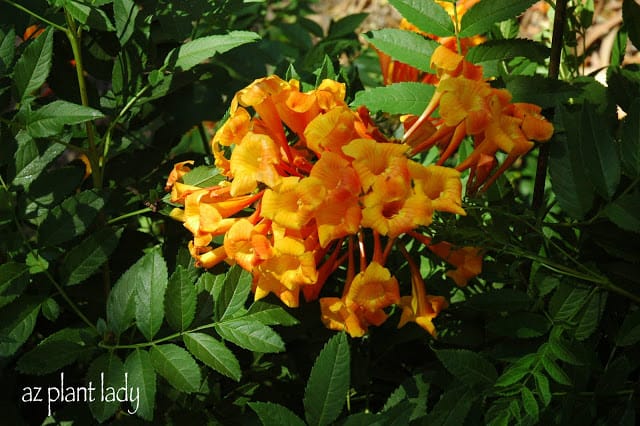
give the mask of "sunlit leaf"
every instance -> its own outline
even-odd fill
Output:
[[[389,85],[390,86],[380,87],[358,92],[351,106],[356,107],[362,105],[366,106],[372,112],[381,111],[393,114],[408,114],[421,115],[428,104],[435,90],[434,86],[430,85],[413,82],[402,82]]]
[[[200,388],[201,374],[197,364],[190,354],[183,348],[174,344],[162,344],[153,346],[150,351],[151,359],[155,371],[163,377],[175,388],[180,391],[188,393],[196,392]]]
[[[51,28],[47,28],[44,33],[30,43],[18,60],[14,68],[13,75],[19,98],[24,99],[43,84],[46,80],[51,69],[53,49],[53,36],[54,30]]]
[[[152,420],[155,406],[156,384],[156,375],[148,352],[140,349],[137,349],[130,353],[125,362],[124,369],[128,376],[129,387],[138,391],[138,400],[135,406],[131,406],[126,410],[131,414],[135,414],[144,419],[150,421]],[[133,400],[129,404],[134,405]]]
[[[197,297],[194,283],[188,271],[179,265],[169,279],[166,292],[165,305],[165,312],[168,323],[175,329],[181,331],[186,330],[192,322],[195,316]]]
[[[155,335],[161,327],[164,317],[164,301],[166,289],[168,282],[168,276],[166,264],[159,249],[153,249],[144,256],[142,266],[137,272],[137,282],[135,292],[135,315],[137,327],[148,340],[152,340]]]
[[[495,24],[505,20],[510,19],[519,15],[536,2],[536,0],[512,0],[490,1],[486,0],[478,2],[474,5],[462,16],[460,33],[460,37],[468,37],[487,32]]]
[[[42,107],[34,112],[28,117],[27,130],[32,137],[45,137],[60,133],[65,125],[77,124],[97,119],[104,116],[101,112],[92,108],[76,104],[61,100],[57,100]]]
[[[124,366],[120,358],[112,352],[102,354],[90,364],[87,374],[87,380],[96,390],[100,389],[100,392],[106,392],[101,395],[88,402],[91,413],[98,422],[103,422],[113,416],[120,407],[120,403],[114,398],[107,398],[108,387],[116,390],[124,385]]]
[[[387,28],[364,34],[364,38],[372,44],[379,50],[385,53],[395,60],[412,66],[420,70],[428,72],[433,72],[428,64],[433,51],[440,45],[435,41],[424,37],[419,34],[409,31],[399,29]]]
[[[209,335],[202,333],[191,332],[183,335],[183,339],[187,349],[194,356],[205,364],[222,374],[236,381],[240,380],[242,373],[239,362],[233,353],[222,343]]]
[[[442,37],[453,36],[455,33],[453,23],[447,12],[439,5],[432,0],[389,0],[389,3],[393,6],[410,22],[421,30],[427,33]]]
[[[239,318],[218,323],[215,328],[219,335],[223,338],[245,349],[257,352],[268,353],[284,351],[284,343],[278,334],[269,327],[261,323],[245,319],[241,317]]]

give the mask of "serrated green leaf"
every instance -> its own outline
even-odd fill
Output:
[[[43,375],[54,372],[76,361],[85,349],[84,347],[77,343],[64,340],[54,340],[50,341],[42,342],[40,344],[22,356],[17,363],[17,369],[24,374]]]
[[[18,147],[14,157],[16,174],[12,182],[13,185],[22,186],[27,190],[31,183],[45,170],[46,166],[58,157],[64,150],[63,144],[53,144],[48,141],[36,141],[24,130],[20,130],[16,137],[18,143]]]
[[[105,203],[105,199],[96,190],[86,190],[66,199],[59,205],[53,208],[50,213],[42,223],[38,230],[38,240],[41,245],[46,245],[53,246],[63,243],[84,233],[92,223],[95,218]]]
[[[201,374],[197,364],[190,354],[184,349],[174,344],[163,344],[153,346],[150,351],[151,359],[155,371],[163,377],[175,388],[183,392],[189,393],[196,392],[200,388]]]
[[[197,296],[195,288],[195,284],[192,280],[191,274],[184,268],[180,264],[176,269],[169,279],[165,300],[165,312],[168,323],[176,330],[183,331],[187,329],[194,319],[197,301]]]
[[[219,53],[223,53],[243,44],[254,42],[260,39],[259,35],[253,32],[245,31],[233,31],[224,35],[214,35],[198,38],[188,42],[170,52],[165,59],[165,66],[182,69],[184,71],[188,70]]]
[[[572,98],[583,94],[579,85],[572,85],[566,82],[559,80],[555,80],[537,75],[533,76],[519,75],[511,75],[504,78],[505,82],[506,88],[512,95],[512,102],[527,102],[536,104],[544,108],[548,108],[557,107]]]
[[[548,342],[548,346],[552,354],[560,360],[572,365],[585,365],[573,352],[567,343],[561,338],[552,334],[552,335]]]
[[[103,31],[114,31],[115,29],[104,11],[103,11],[97,7],[89,6],[89,5],[72,0],[65,0],[65,10],[77,21],[88,26],[92,29]]]
[[[220,174],[220,172],[218,168],[214,166],[198,166],[183,176],[183,182],[188,185],[203,187],[213,186],[218,184],[225,179],[225,176]]]
[[[543,355],[541,358],[542,365],[552,379],[559,383],[563,385],[572,386],[572,382],[568,375],[561,369],[553,359],[546,355]]]
[[[62,282],[66,285],[74,285],[82,282],[97,272],[102,265],[106,262],[117,246],[122,230],[115,231],[113,228],[105,227],[92,234],[68,252],[61,266]]]
[[[104,422],[115,414],[119,408],[120,404],[115,397],[115,394],[110,397],[111,394],[107,388],[111,388],[116,390],[124,385],[124,366],[121,360],[114,353],[110,352],[102,355],[95,359],[90,365],[87,372],[87,382],[102,394],[87,402],[88,403],[91,413],[98,422]]]
[[[15,31],[12,27],[6,34],[0,30],[0,75],[4,75],[9,69],[14,59],[15,51],[15,44],[16,46],[15,38],[16,36]]]
[[[298,324],[300,322],[280,306],[275,305],[261,301],[255,301],[249,308],[247,312],[243,317],[245,319],[259,322],[265,325],[279,325],[290,326]]]
[[[632,177],[636,177],[640,176],[640,99],[636,99],[631,105],[622,124],[622,138],[620,146],[620,152],[625,172]]]
[[[156,248],[146,254],[143,258],[141,267],[137,272],[137,282],[135,292],[135,312],[136,324],[138,328],[147,339],[151,341],[160,328],[164,318],[164,301],[168,280],[167,266],[160,250]]]
[[[640,29],[637,24],[640,20],[640,5],[634,0],[623,0],[622,12],[623,20],[626,28],[628,32],[628,36],[632,43],[636,46],[640,45]]]
[[[434,351],[438,358],[449,372],[463,382],[469,385],[480,385],[489,386],[493,385],[498,376],[494,366],[478,353],[464,349],[452,349],[448,350],[440,350]]]
[[[110,330],[116,334],[119,335],[130,327],[135,317],[135,294],[139,272],[144,270],[145,259],[144,255],[133,265],[126,271],[121,276],[113,287],[108,297],[106,310],[107,318],[107,323]]]
[[[219,335],[223,338],[247,350],[264,353],[280,352],[284,350],[284,343],[278,334],[269,327],[261,323],[245,319],[242,317],[218,323],[215,328]]]
[[[635,192],[627,193],[616,199],[605,208],[604,213],[611,221],[624,230],[633,232],[640,233],[640,218],[638,215],[638,211],[640,211],[640,191],[636,190]]]
[[[137,402],[130,401],[131,407],[127,409],[129,414],[134,414],[148,421],[152,421],[155,407],[156,383],[156,376],[149,353],[141,349],[137,349],[130,353],[125,362],[124,366],[124,370],[128,375],[128,386],[133,389],[137,389]]]
[[[247,405],[258,415],[263,426],[279,426],[283,425],[292,426],[304,426],[305,424],[303,420],[287,408],[279,404],[262,402],[251,402]]]
[[[426,419],[425,424],[436,426],[455,426],[464,424],[469,412],[475,401],[482,395],[467,385],[457,386],[451,386],[442,396]]]
[[[549,304],[549,312],[555,322],[570,322],[577,314],[587,302],[590,294],[590,289],[572,282],[568,283],[562,282],[558,289],[554,294]]]
[[[526,413],[535,421],[539,420],[538,419],[539,413],[539,409],[538,404],[532,392],[528,388],[524,387],[521,390],[522,403]]]
[[[133,0],[120,0],[113,3],[114,18],[115,22],[116,34],[121,46],[124,46],[128,41],[132,35],[135,29],[136,18],[139,12],[139,8]]]
[[[184,343],[191,354],[205,364],[222,374],[236,381],[240,380],[242,373],[239,362],[231,350],[230,350],[221,342],[209,335],[202,333],[188,333],[183,336]]]
[[[18,99],[23,100],[42,85],[46,80],[50,71],[52,62],[53,42],[53,35],[54,31],[50,26],[37,38],[29,44],[16,63],[13,73],[16,88],[18,92]]]
[[[332,423],[340,414],[344,405],[350,381],[350,355],[349,344],[346,334],[342,332],[335,335],[324,346],[313,365],[305,391],[303,402],[305,410],[305,417],[309,425],[318,425],[322,426]]]
[[[453,23],[447,12],[439,5],[432,0],[389,0],[389,3],[397,9],[402,16],[421,30],[427,33],[443,37],[451,36],[455,35]]]
[[[615,341],[617,346],[630,346],[635,344],[640,341],[640,310],[635,310],[637,311],[627,313],[627,314],[616,336]]]
[[[551,182],[559,204],[569,215],[576,219],[582,219],[591,208],[595,197],[594,191],[586,175],[580,156],[581,132],[582,132],[578,116],[573,112],[569,112],[563,107],[556,109],[555,122],[556,132],[560,131],[563,133],[557,133],[551,141],[549,162],[549,166]]]
[[[223,286],[218,299],[215,300],[215,306],[216,318],[221,321],[230,318],[243,307],[251,290],[252,275],[237,265],[234,265],[226,274]]]
[[[608,293],[603,291],[598,291],[591,296],[588,302],[577,317],[578,324],[575,330],[574,335],[577,340],[584,340],[591,336],[598,327],[601,318],[605,308],[608,295]]]
[[[503,39],[501,40],[489,40],[476,46],[471,47],[465,57],[465,59],[476,64],[487,61],[500,60],[506,60],[518,57],[524,57],[541,64],[544,64],[545,60],[549,57],[550,49],[541,43],[527,39]]]
[[[368,15],[367,13],[353,13],[355,14],[350,14],[336,21],[331,22],[328,32],[327,38],[339,38],[347,36],[353,34],[362,23],[366,19]]]
[[[394,390],[385,403],[382,412],[391,412],[396,408],[402,405],[403,401],[412,403],[411,412],[408,420],[412,421],[427,415],[427,402],[429,394],[430,384],[425,381],[425,377],[421,374],[417,374],[412,377],[404,381],[399,387]]]
[[[495,387],[506,387],[516,383],[532,370],[532,365],[538,358],[536,354],[529,354],[519,359],[512,365],[505,370],[495,382]]]
[[[542,401],[545,407],[551,402],[552,396],[550,389],[548,378],[543,374],[535,371],[534,376],[536,387],[540,400]]]
[[[47,298],[41,305],[41,311],[44,317],[51,322],[55,322],[58,318],[60,314],[61,310],[60,306],[55,299],[51,298]]]
[[[13,262],[9,262],[0,265],[0,309],[10,303],[23,293],[29,282],[29,277],[28,268],[25,264]]]
[[[373,112],[381,111],[393,114],[409,114],[420,115],[424,111],[435,91],[434,86],[415,82],[402,82],[392,84],[384,87],[380,87],[358,92],[354,100],[351,105],[354,107],[364,105]]]
[[[40,311],[41,300],[32,299],[28,299],[21,297],[0,311],[0,336],[3,336],[0,340],[0,357],[8,357],[14,354],[26,341],[34,330],[37,318]]]
[[[57,100],[40,108],[28,116],[28,121],[26,127],[29,134],[35,138],[51,136],[62,132],[65,125],[70,125],[82,123],[104,117],[102,112],[89,107],[61,100]]]
[[[537,1],[535,0],[502,0],[500,1],[482,1],[473,5],[470,9],[466,11],[461,20],[460,37],[468,37],[484,33],[491,29],[493,25],[502,21],[516,17]]]
[[[376,49],[381,51],[388,55],[393,59],[412,66],[420,70],[428,72],[433,72],[430,67],[429,60],[433,52],[440,44],[435,41],[424,37],[419,34],[405,30],[388,28],[369,32],[363,35],[365,39],[376,47]]]
[[[585,173],[587,177],[592,183],[599,194],[609,200],[615,192],[620,180],[621,165],[614,139],[607,126],[605,118],[596,112],[594,106],[584,102],[580,116],[582,121],[578,124],[582,127],[580,150]]]

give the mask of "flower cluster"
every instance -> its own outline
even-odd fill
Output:
[[[256,81],[238,93],[232,101],[228,120],[217,131],[211,143],[216,165],[226,179],[218,185],[205,188],[185,184],[182,179],[192,162],[177,163],[168,179],[166,189],[171,191],[171,202],[183,205],[172,212],[194,236],[188,248],[200,267],[210,268],[222,261],[238,264],[254,276],[253,289],[257,300],[272,292],[290,307],[298,307],[300,291],[307,301],[318,298],[324,285],[336,269],[346,263],[346,280],[341,297],[320,298],[323,322],[331,329],[346,330],[351,336],[362,336],[370,325],[380,325],[387,317],[386,308],[399,304],[403,310],[401,325],[412,319],[433,334],[432,320],[447,303],[442,297],[428,296],[417,268],[412,266],[412,295],[401,297],[398,281],[384,265],[397,237],[431,224],[435,212],[465,214],[462,208],[460,172],[448,167],[433,165],[425,166],[409,158],[410,146],[385,139],[372,122],[364,108],[354,112],[345,104],[345,86],[327,79],[315,90],[302,93],[296,80],[285,81],[273,75]],[[364,245],[365,233],[373,238],[373,248],[367,251]],[[222,244],[212,244],[217,236],[222,236]]]
[[[445,241],[434,243],[423,231],[432,223],[435,214],[463,214],[461,171],[471,169],[467,190],[488,187],[514,160],[531,149],[534,141],[547,141],[554,130],[534,104],[511,103],[508,91],[493,88],[483,78],[482,69],[443,45],[432,54],[431,64],[438,82],[432,99],[421,117],[405,117],[405,133],[402,141],[387,139],[373,123],[366,109],[351,110],[345,102],[345,85],[326,79],[314,90],[302,92],[298,80],[285,81],[276,76],[259,79],[237,93],[231,103],[229,117],[213,136],[212,147],[215,163],[224,179],[217,185],[205,188],[186,184],[183,178],[194,162],[177,163],[167,181],[166,189],[171,191],[171,202],[181,205],[171,213],[194,235],[188,246],[199,267],[210,268],[222,262],[239,265],[252,274],[255,300],[274,293],[288,307],[298,307],[301,292],[307,302],[319,298],[322,320],[329,329],[343,330],[355,337],[363,336],[371,325],[381,325],[389,316],[389,307],[395,305],[402,309],[399,327],[411,320],[435,336],[433,320],[448,304],[443,297],[428,295],[418,267],[397,237],[405,234],[454,267],[446,274],[461,287],[482,271],[482,250],[472,247],[456,247]],[[385,265],[394,247],[407,259],[411,277],[411,295],[400,295],[401,285]],[[444,165],[467,135],[473,138],[476,149],[455,168]],[[319,297],[326,283],[331,281],[329,292],[336,287],[335,272],[344,265],[346,272],[341,296]],[[425,165],[411,158],[434,145],[442,150],[436,165]],[[497,151],[508,155],[495,173]]]
[[[439,80],[434,94],[423,114],[417,119],[411,121],[411,126],[404,135],[404,142],[412,147],[412,154],[416,154],[436,145],[442,150],[438,164],[443,164],[458,148],[465,137],[470,136],[474,142],[474,150],[469,156],[461,160],[455,169],[460,171],[471,169],[467,192],[472,193],[479,189],[486,189],[516,160],[531,150],[535,141],[541,142],[548,141],[553,133],[553,127],[541,114],[541,107],[527,103],[512,103],[510,93],[505,89],[494,89],[483,76],[482,67],[468,62],[464,57],[441,45],[434,52],[431,59],[431,67],[435,69]],[[498,169],[494,171],[498,164],[496,154],[499,150],[507,155]],[[431,117],[437,108],[440,116],[435,119]]]

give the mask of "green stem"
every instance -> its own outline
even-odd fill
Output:
[[[548,77],[557,80],[559,75],[566,17],[566,8],[567,0],[557,0],[555,11],[550,59]],[[540,146],[533,194],[532,207],[534,211],[539,212],[543,205],[549,155],[550,151],[550,143],[545,143]]]
[[[164,342],[179,338],[186,334],[200,331],[212,328],[219,323],[210,323],[195,328],[190,330],[179,332],[148,342],[144,342],[135,344],[123,345],[118,344],[114,345],[110,345],[103,342],[99,343],[99,346],[102,348],[111,350],[124,349],[134,349],[152,346]]]
[[[54,28],[63,32],[67,33],[68,29],[45,18],[30,10],[25,7],[14,2],[10,0],[4,0],[2,1],[30,15],[44,23]]]
[[[454,17],[454,28],[458,53],[458,54],[462,55],[462,48],[460,39],[459,34],[460,27],[459,24],[459,20],[457,10],[457,2],[454,1],[452,4],[453,5]]]
[[[146,207],[132,212],[127,213],[107,221],[107,225],[111,225],[119,221],[135,216],[149,212],[150,212],[154,211],[150,208]]]
[[[79,89],[82,105],[89,107],[89,102],[84,70],[80,41],[81,37],[81,28],[77,28],[72,16],[71,16],[65,8],[65,16],[69,27],[66,33],[71,45],[76,65],[76,71]],[[95,189],[98,189],[102,187],[103,180],[102,171],[94,132],[93,123],[89,121],[85,123],[89,145],[88,157],[92,168],[92,177]]]

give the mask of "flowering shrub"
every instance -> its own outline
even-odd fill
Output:
[[[25,1],[1,0],[0,5],[0,309],[0,357],[3,423],[18,424],[133,422],[215,424],[467,424],[634,424],[638,403],[639,293],[637,276],[640,191],[640,71],[637,67],[640,8],[633,0],[623,0],[621,10],[609,7],[615,2],[559,0],[552,5],[531,0],[477,1],[388,0],[404,18],[397,27],[360,31],[364,14],[349,15],[322,28],[312,17],[312,1],[223,1],[75,0]],[[527,26],[535,16],[543,31],[532,35]],[[603,67],[597,80],[585,69]]]

